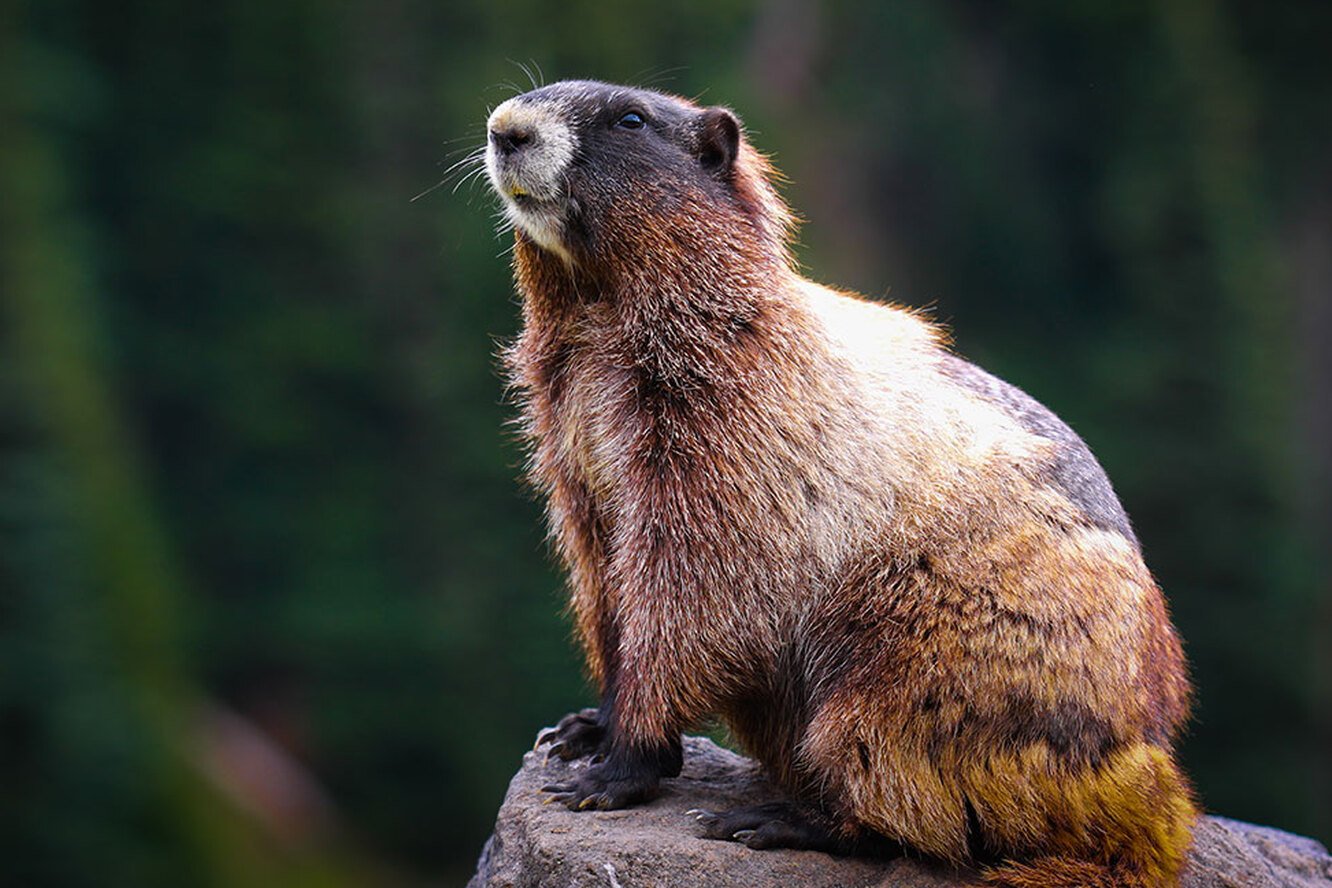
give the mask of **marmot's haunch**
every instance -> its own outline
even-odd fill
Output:
[[[1130,525],[1100,466],[1070,428],[1026,394],[949,353],[939,329],[908,310],[873,304],[802,279],[787,252],[792,218],[772,187],[772,167],[746,142],[734,114],[658,93],[592,82],[561,82],[507,100],[488,119],[487,170],[517,233],[514,264],[525,327],[506,357],[531,449],[530,478],[546,499],[553,544],[569,573],[577,632],[602,695],[601,708],[568,716],[544,738],[563,757],[600,756],[572,782],[546,788],[573,810],[620,808],[648,797],[681,767],[681,730],[715,714],[792,796],[788,804],[697,815],[705,835],[761,847],[800,847],[849,852],[880,844],[983,867],[989,881],[1008,886],[1165,886],[1177,882],[1197,813],[1171,750],[1190,696],[1180,645]]]

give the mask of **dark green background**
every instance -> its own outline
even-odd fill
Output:
[[[481,144],[486,110],[537,77],[586,76],[649,84],[734,107],[791,180],[784,191],[805,219],[798,254],[812,278],[930,309],[954,329],[959,351],[1047,402],[1088,439],[1120,491],[1188,644],[1200,695],[1183,755],[1208,809],[1332,840],[1332,595],[1329,591],[1332,303],[1332,5],[1324,3],[1156,2],[698,2],[594,3],[254,0],[213,3],[53,1],[0,4],[0,883],[26,886],[331,885],[459,884],[466,877],[511,774],[537,728],[589,699],[561,612],[560,580],[544,550],[539,508],[521,489],[494,352],[517,326],[503,239],[485,186],[444,170]]]

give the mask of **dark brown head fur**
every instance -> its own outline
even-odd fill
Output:
[[[738,120],[727,108],[703,108],[661,93],[586,81],[556,83],[503,103],[490,117],[489,171],[521,236],[531,237],[551,255],[560,257],[581,276],[604,290],[655,291],[682,270],[673,262],[690,263],[690,271],[726,274],[729,268],[784,268],[790,263],[785,246],[792,218],[769,184],[770,165],[742,139]]]

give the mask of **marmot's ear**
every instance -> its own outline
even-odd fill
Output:
[[[721,107],[712,107],[703,112],[699,125],[698,158],[703,167],[724,181],[729,182],[738,150],[740,131],[738,119],[728,110]]]

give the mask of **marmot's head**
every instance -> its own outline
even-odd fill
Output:
[[[590,273],[629,272],[636,267],[709,261],[732,253],[741,259],[785,262],[790,216],[768,181],[772,171],[766,160],[745,142],[737,117],[724,107],[703,108],[680,98],[652,91],[588,81],[564,81],[504,101],[489,117],[486,161],[490,178],[519,234],[520,249],[530,244]]]

